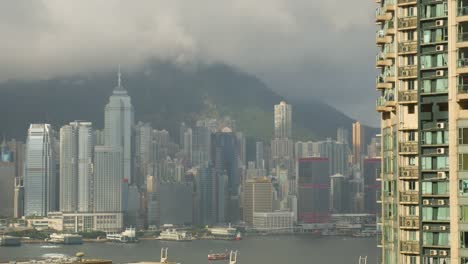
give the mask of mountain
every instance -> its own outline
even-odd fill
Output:
[[[169,63],[151,62],[139,70],[123,75],[123,84],[132,98],[137,121],[151,122],[154,128],[168,129],[173,135],[181,121],[192,123],[201,116],[210,117],[229,116],[236,120],[238,128],[251,139],[267,139],[272,136],[273,124],[273,106],[285,98],[273,92],[257,78],[223,64],[179,66]],[[94,122],[96,128],[103,128],[104,107],[117,81],[117,76],[114,72],[36,81],[9,81],[0,84],[0,133],[5,133],[8,138],[13,137],[24,139],[29,124],[48,122],[57,127],[74,120],[86,120]],[[350,128],[353,120],[335,109],[318,101],[288,102],[293,104],[293,113],[295,138],[304,140],[336,137],[336,129],[341,126]]]

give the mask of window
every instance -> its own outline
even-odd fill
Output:
[[[460,232],[460,247],[463,248],[468,248],[468,232]]]
[[[413,41],[414,39],[414,32],[412,31],[408,31],[407,34],[407,40],[409,41]]]
[[[459,140],[459,144],[462,145],[468,144],[468,128],[459,128],[459,132],[458,134]]]
[[[408,90],[415,90],[415,82],[414,80],[410,80],[408,81],[407,82],[408,86]]]
[[[460,205],[460,210],[459,214],[460,222],[464,222],[464,223],[468,222],[468,205],[462,205],[461,207]]]
[[[416,157],[414,156],[410,156],[408,159],[408,163],[411,167],[412,166],[416,165]]]
[[[408,114],[414,114],[415,112],[415,106],[413,105],[409,105],[408,108]]]
[[[410,55],[408,56],[407,57],[407,65],[414,65],[415,63],[415,57],[414,55]]]
[[[468,169],[468,153],[462,153],[458,155],[458,159],[459,171],[467,171]]]
[[[409,181],[408,184],[408,189],[411,190],[415,190],[416,188],[416,182],[414,181]]]
[[[409,215],[412,216],[416,215],[416,206],[409,206],[408,211],[409,209]]]
[[[459,263],[464,264],[468,264],[468,257],[462,257],[461,260],[461,262]]]
[[[468,196],[468,180],[466,179],[462,179],[464,180],[459,180],[459,194],[462,196]]]
[[[414,7],[409,7],[407,13],[408,11],[407,15],[410,16],[408,17],[415,16],[415,12],[416,8]]]
[[[416,259],[417,260],[416,256],[409,256],[409,264],[416,264],[417,263]]]
[[[408,141],[415,141],[416,139],[416,133],[415,131],[411,131],[409,132],[408,133]]]

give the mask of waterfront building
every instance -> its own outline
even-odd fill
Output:
[[[467,244],[468,230],[466,226],[468,209],[466,172],[468,168],[467,149],[468,140],[467,99],[468,75],[466,74],[467,58],[468,2],[464,0],[445,0],[435,1],[383,0],[378,2],[376,13],[377,30],[376,39],[379,50],[376,61],[379,72],[376,81],[376,88],[382,93],[377,100],[376,109],[381,115],[382,153],[381,196],[377,199],[382,206],[382,237],[378,240],[382,255],[382,263],[465,263],[468,259]]]
[[[111,232],[120,232],[123,228],[123,214],[118,212],[99,213],[87,212],[72,212],[68,213],[58,212],[50,212],[42,222],[47,222],[47,228],[56,230],[62,232],[67,233],[90,232],[94,231]]]
[[[123,208],[122,201],[122,194],[123,174],[122,165],[123,167],[122,158],[122,148],[118,149],[108,146],[95,146],[94,161],[95,159],[94,168],[94,212],[122,212]]]
[[[131,183],[132,179],[131,170],[132,161],[131,163],[132,143],[132,129],[134,125],[134,110],[131,102],[131,98],[121,83],[121,77],[120,70],[119,68],[118,83],[109,99],[108,103],[105,107],[105,121],[104,119],[105,126],[104,130],[105,136],[105,145],[117,149],[122,148],[122,161],[123,165],[121,166],[123,178],[128,179]]]
[[[58,179],[56,171],[56,167],[57,163],[56,159],[55,142],[56,141],[54,132],[49,124],[31,124],[28,131],[28,135],[26,145],[26,149],[24,175],[24,215],[29,216],[33,215],[40,216],[45,216],[48,212],[57,210],[58,206],[59,196]]]
[[[329,221],[330,211],[330,176],[328,172],[329,167],[329,162],[328,158],[303,158],[298,160],[297,165],[297,180],[298,190],[297,213],[298,221],[302,223],[323,223]]]
[[[330,211],[333,213],[345,213],[348,208],[348,202],[347,204],[348,199],[347,180],[342,174],[336,174],[330,177],[331,184],[330,185]]]
[[[270,179],[265,177],[257,177],[259,178],[249,179],[244,183],[243,196],[243,218],[244,222],[252,225],[254,221],[253,220],[253,214],[256,212],[262,213],[267,212],[273,212],[273,187]]]
[[[287,211],[277,211],[273,212],[253,212],[253,226],[256,230],[273,233],[278,232],[293,232],[294,218],[294,213]]]
[[[64,126],[60,130],[60,211],[67,212],[77,212],[75,211],[87,212],[92,211],[93,205],[93,185],[93,156],[94,150],[92,124],[89,122],[76,121]]]

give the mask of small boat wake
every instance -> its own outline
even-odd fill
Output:
[[[41,248],[51,249],[60,248],[62,247],[58,245],[41,245]]]

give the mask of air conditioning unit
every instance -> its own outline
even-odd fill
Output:
[[[444,45],[437,45],[436,47],[436,51],[443,51],[444,49]]]
[[[408,21],[404,21],[401,23],[401,27],[404,28],[409,27],[409,22]]]
[[[437,178],[442,179],[446,179],[447,177],[447,173],[445,172],[437,172]]]
[[[437,254],[437,250],[430,250],[429,253],[429,255],[434,256],[438,255]]]
[[[449,253],[445,250],[440,250],[439,253],[441,256],[447,256],[448,254]]]
[[[444,76],[444,70],[437,70],[436,72],[436,76]]]
[[[423,205],[429,205],[430,203],[430,201],[426,199],[423,200]]]
[[[403,152],[409,152],[410,148],[409,150],[409,147],[404,147],[400,150]]]
[[[402,173],[402,177],[409,177],[410,176],[410,172],[408,171],[403,171]]]
[[[447,226],[440,226],[440,230],[445,231],[447,230]]]
[[[403,46],[402,48],[402,52],[409,52],[409,50],[410,50],[408,46]]]
[[[410,197],[407,195],[402,195],[401,200],[405,202],[410,201]]]
[[[441,129],[445,128],[445,123],[443,122],[438,122],[437,124],[437,128]]]
[[[403,70],[402,72],[401,70],[401,75],[404,76],[409,76],[409,71],[407,70]]]
[[[445,149],[443,148],[437,148],[437,154],[445,154]]]
[[[437,20],[436,22],[436,26],[443,26],[444,24],[444,20]]]
[[[424,225],[423,228],[423,230],[427,230],[425,231],[430,230],[430,226],[426,225]]]
[[[437,203],[437,205],[445,205],[445,200],[438,200]]]

